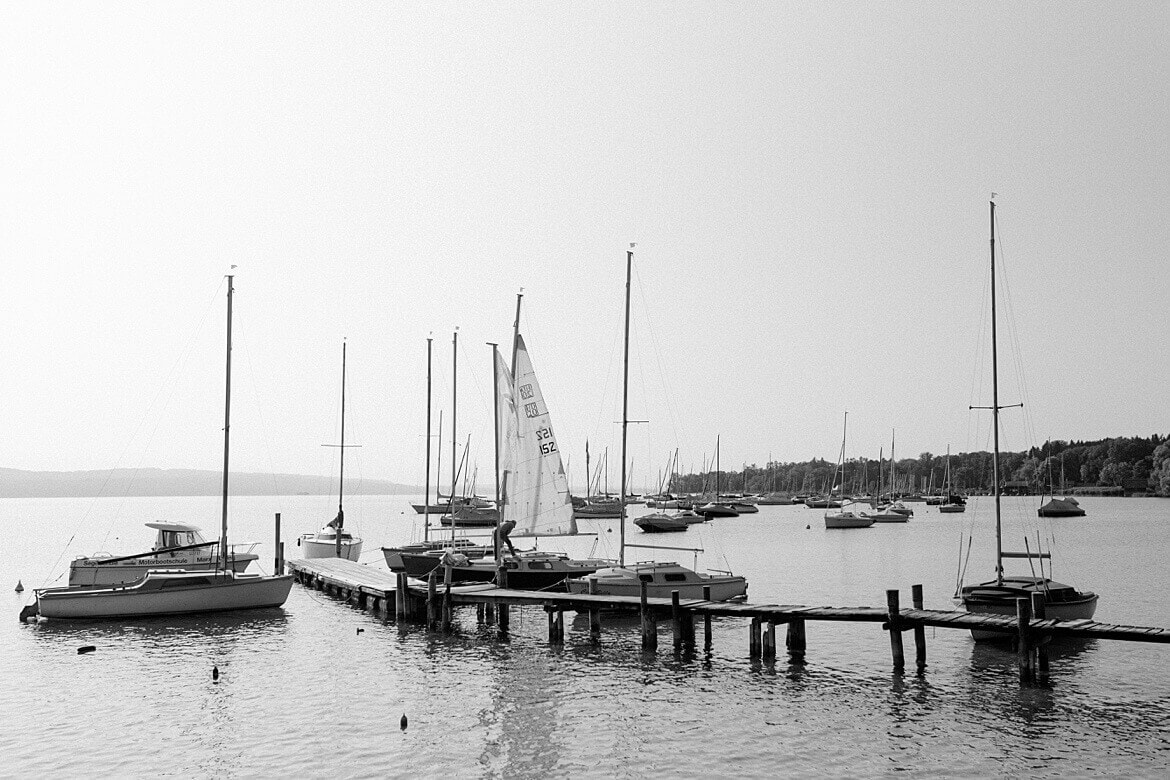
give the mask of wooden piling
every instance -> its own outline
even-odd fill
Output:
[[[759,658],[761,654],[761,627],[762,621],[760,617],[752,617],[749,629],[749,658],[754,659]]]
[[[927,668],[926,653],[926,643],[925,626],[917,623],[914,628],[914,634],[916,654],[916,670],[921,674]],[[912,585],[912,602],[914,610],[924,610],[923,588],[922,584]]]
[[[1048,635],[1036,637],[1035,646],[1035,673],[1038,682],[1047,683],[1049,679],[1050,673],[1048,644],[1051,639]],[[1044,593],[1032,593],[1031,597],[1032,617],[1040,621],[1046,619],[1046,599]]]
[[[673,641],[676,652],[681,649],[683,642],[682,611],[680,605],[680,595],[678,590],[671,590],[671,597],[672,623]]]
[[[590,626],[590,632],[591,640],[599,643],[601,635],[601,611],[595,607],[588,611]],[[596,595],[596,580],[587,578],[587,588],[590,595]]]
[[[428,584],[426,602],[426,617],[428,630],[434,630],[438,621],[437,617],[438,601],[436,596],[437,576],[437,570],[432,570],[428,576]]]
[[[805,657],[806,645],[805,620],[801,618],[791,618],[788,623],[786,644],[791,663],[803,663]]]
[[[563,645],[565,641],[564,610],[558,607],[556,610],[556,625],[557,641],[558,645]]]
[[[900,622],[900,595],[897,589],[887,590],[887,621],[890,639],[893,667],[895,671],[902,671],[905,665],[904,650]]]
[[[1021,683],[1030,682],[1034,677],[1032,637],[1030,627],[1030,622],[1032,617],[1031,600],[1026,598],[1016,598],[1017,614],[1017,661]]]
[[[275,530],[274,551],[275,555],[274,564],[274,574],[280,576],[283,572],[283,548],[281,540],[281,512],[275,513]]]
[[[498,605],[498,630],[505,633],[509,630],[510,622],[509,605],[501,601]],[[497,563],[497,574],[496,579],[498,587],[505,589],[507,588],[507,570],[502,560]]]
[[[774,662],[776,658],[776,627],[775,622],[768,620],[762,638],[762,657],[765,662]]]
[[[647,605],[647,583],[643,581],[640,585],[640,608],[642,643],[642,651],[655,651],[657,647],[657,636],[656,617]]]
[[[704,613],[704,648],[709,651],[712,646],[712,619],[710,613]],[[709,585],[704,585],[702,591],[703,599],[709,602],[711,599],[711,589]]]
[[[556,626],[556,622],[554,612],[554,608],[549,604],[545,604],[544,608],[546,612],[548,627],[548,640],[550,645],[557,645]]]

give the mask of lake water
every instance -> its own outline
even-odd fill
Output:
[[[974,644],[966,631],[927,629],[929,667],[924,675],[892,673],[888,637],[876,624],[807,623],[807,664],[793,667],[783,656],[773,665],[748,660],[746,621],[717,621],[712,652],[676,658],[666,623],[657,654],[642,654],[636,622],[605,619],[600,646],[590,643],[587,619],[567,621],[564,648],[549,648],[543,610],[514,610],[508,641],[477,625],[474,610],[462,610],[453,635],[429,634],[420,625],[395,625],[296,584],[283,610],[115,623],[20,625],[16,617],[31,595],[12,592],[18,578],[29,590],[61,578],[71,557],[101,550],[126,554],[150,547],[149,520],[183,520],[217,536],[219,498],[0,500],[0,522],[8,532],[0,556],[9,617],[1,620],[0,776],[263,777],[509,776],[656,777],[1088,776],[1165,777],[1170,769],[1170,646],[1093,641],[1053,647],[1051,685],[1022,689],[1010,650]],[[961,538],[974,537],[966,581],[985,580],[993,574],[994,529],[990,498],[975,498],[965,515],[944,515],[920,503],[911,522],[845,531],[825,531],[820,511],[782,505],[650,540],[633,528],[629,540],[704,547],[699,565],[729,566],[748,577],[752,602],[844,606],[884,606],[886,589],[924,585],[927,608],[952,608]],[[1055,540],[1055,579],[1100,593],[1099,620],[1170,628],[1170,500],[1083,498],[1088,517],[1036,522],[1037,499],[1005,499],[1005,549],[1022,548],[1024,536]],[[273,512],[281,511],[287,556],[298,557],[295,536],[318,528],[337,511],[328,497],[233,498],[232,542],[258,541],[264,571],[273,568]],[[418,536],[420,523],[403,496],[347,498],[347,526],[365,538],[364,560],[381,565],[379,547]],[[595,536],[546,540],[540,546],[583,555],[616,551],[617,521],[582,522]],[[691,565],[693,553],[634,550],[631,558],[667,557]]]

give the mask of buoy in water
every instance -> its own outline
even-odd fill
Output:
[[[217,666],[213,665],[212,673],[212,677],[213,681],[218,681],[219,675],[219,671]]]
[[[408,718],[404,712],[400,720],[400,726],[401,730],[406,730],[408,725]]]
[[[87,654],[95,651],[97,646],[90,645],[78,647],[77,654]]]
[[[810,530],[811,528],[811,524],[807,525],[806,526],[806,530]]]
[[[359,628],[356,629],[356,633],[359,634],[363,633],[364,632],[364,628],[357,627]]]
[[[18,580],[18,582],[15,588],[15,592],[20,593],[24,592],[24,588],[22,584],[22,581]]]

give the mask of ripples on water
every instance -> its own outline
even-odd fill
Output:
[[[1092,641],[1054,646],[1050,687],[1020,688],[1011,651],[974,644],[964,632],[927,629],[929,669],[924,677],[891,673],[887,635],[876,626],[808,623],[808,664],[794,667],[782,659],[772,665],[747,660],[747,629],[742,621],[716,620],[713,651],[674,655],[669,624],[661,626],[658,653],[643,654],[636,621],[605,617],[601,645],[590,643],[586,618],[566,616],[566,646],[549,649],[543,610],[514,610],[511,636],[504,642],[465,609],[452,636],[431,635],[414,625],[399,627],[296,585],[284,611],[94,624],[21,626],[0,620],[5,655],[0,716],[0,775],[218,777],[275,776],[383,777],[396,775],[642,777],[909,776],[1164,776],[1170,757],[1170,675],[1166,647]],[[879,603],[883,588],[925,582],[930,607],[943,607],[955,565],[932,548],[954,539],[953,529],[926,515],[899,529],[867,529],[868,536],[834,536],[804,527],[807,509],[777,508],[706,531],[748,570],[753,600],[789,603]],[[1122,588],[1093,569],[1086,576],[1103,595],[1103,618]],[[1146,592],[1160,584],[1161,568],[1130,567],[1134,590]],[[1137,608],[1160,619],[1122,621],[1167,625],[1164,605]],[[1143,541],[1165,545],[1167,531],[1143,528]],[[760,548],[777,551],[762,561],[755,558]],[[98,647],[91,655],[76,654],[87,643]],[[24,599],[9,600],[12,618]]]

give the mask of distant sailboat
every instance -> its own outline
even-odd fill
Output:
[[[826,508],[823,516],[826,529],[862,528],[872,526],[875,520],[861,514],[848,510]],[[847,422],[848,412],[845,412],[843,427],[843,435],[840,455],[830,484],[829,501],[832,502],[836,484],[838,471],[841,471],[841,484],[844,485],[844,468]]]

